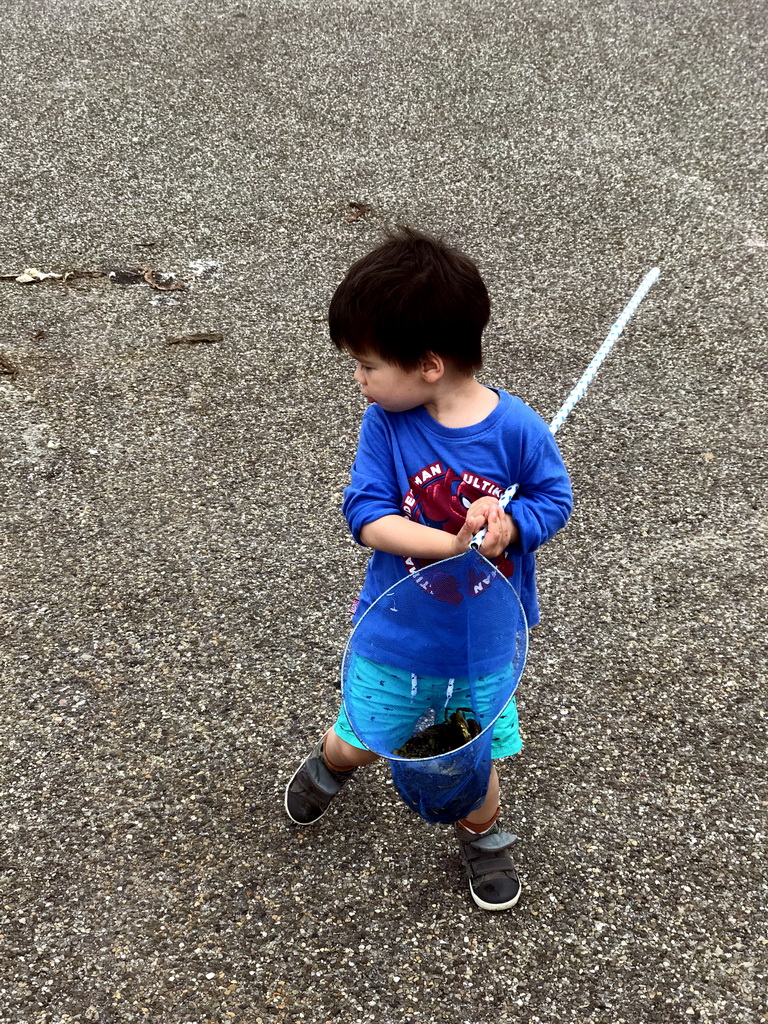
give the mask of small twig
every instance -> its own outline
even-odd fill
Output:
[[[8,358],[0,354],[0,375],[10,376],[11,380],[15,380],[18,374],[18,367]]]
[[[86,278],[95,278],[108,276],[106,272],[102,271],[94,271],[74,270],[72,271],[67,271],[63,277],[63,283],[66,285],[71,278],[77,279]]]
[[[213,343],[222,342],[224,338],[223,334],[216,332],[197,332],[168,338],[167,340],[169,345],[191,344],[204,343]]]
[[[356,222],[368,214],[373,213],[373,208],[370,204],[354,201],[349,201],[348,206],[354,211],[346,217],[345,220],[350,223]]]

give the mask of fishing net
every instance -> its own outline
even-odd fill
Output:
[[[381,595],[361,617],[348,642],[342,665],[342,694],[345,713],[356,736],[365,747],[387,759],[398,794],[417,813],[432,823],[452,823],[482,804],[489,784],[493,726],[513,695],[523,671],[527,650],[527,623],[517,593],[508,579],[476,550],[418,569]]]

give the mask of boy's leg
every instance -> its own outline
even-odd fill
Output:
[[[377,755],[367,750],[355,747],[338,737],[333,728],[321,739],[290,780],[285,790],[285,807],[290,818],[296,823],[306,825],[318,820],[325,812],[333,799],[359,766],[368,764],[377,759]]]
[[[349,770],[355,767],[368,765],[379,759],[378,755],[369,750],[354,746],[339,736],[332,728],[326,735],[324,739],[323,755],[326,763],[340,771]]]
[[[471,894],[476,904],[485,910],[502,910],[511,908],[517,903],[521,891],[519,879],[513,862],[508,851],[516,837],[500,829],[496,822],[500,812],[498,773],[492,766],[488,790],[483,804],[464,819],[456,822],[455,826],[461,857],[467,872]]]
[[[370,751],[356,735],[342,706],[334,725],[300,766],[288,784],[285,795],[285,807],[290,818],[300,824],[309,824],[319,819],[326,811],[331,801],[357,768],[377,760],[378,756]],[[353,656],[345,684],[351,700],[364,701],[365,713],[370,714],[373,708],[388,724],[394,716],[398,721],[404,716],[408,722],[412,716],[412,677],[410,673],[377,664],[358,656]]]
[[[489,830],[495,821],[500,811],[500,791],[498,773],[494,765],[492,766],[490,776],[489,784],[484,803],[459,823],[477,834]]]

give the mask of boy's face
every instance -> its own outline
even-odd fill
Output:
[[[424,380],[421,370],[404,370],[399,366],[388,362],[378,355],[368,352],[351,354],[355,362],[354,380],[360,385],[362,394],[370,404],[376,403],[389,412],[398,412],[412,409],[424,404],[431,395],[431,390]]]

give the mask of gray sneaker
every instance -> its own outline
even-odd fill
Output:
[[[470,891],[475,903],[483,909],[493,911],[509,909],[517,903],[521,890],[519,879],[508,849],[518,837],[499,829],[498,825],[494,825],[490,832],[481,836],[472,836],[456,822],[455,829],[461,857],[468,875]]]
[[[329,768],[322,757],[323,737],[302,764],[288,783],[285,793],[285,805],[288,816],[298,824],[306,825],[318,820],[325,812],[333,799],[355,771],[355,768],[345,772],[336,772]]]

